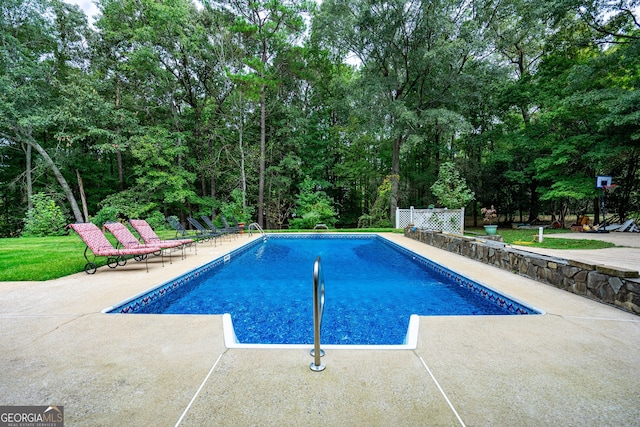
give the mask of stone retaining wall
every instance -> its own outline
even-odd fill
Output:
[[[603,303],[610,304],[629,312],[640,315],[640,281],[638,272],[604,265],[594,265],[576,261],[542,255],[510,247],[499,241],[447,234],[414,228],[406,228],[404,234],[408,237],[441,249],[510,271],[532,279]]]

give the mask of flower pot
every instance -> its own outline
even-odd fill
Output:
[[[497,231],[497,225],[484,225],[484,228],[487,235],[496,235]]]

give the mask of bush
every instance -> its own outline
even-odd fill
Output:
[[[145,219],[150,226],[155,229],[160,229],[167,228],[167,224],[164,216],[160,211],[155,211],[151,213],[145,218],[139,218],[141,219]],[[132,219],[137,219],[136,217]]]
[[[118,218],[119,210],[116,208],[109,206],[105,206],[92,218],[91,222],[95,224],[100,227],[104,224],[108,222],[116,222]]]
[[[247,206],[243,206],[243,192],[239,189],[234,189],[230,196],[230,200],[221,204],[221,212],[227,219],[245,223],[246,224],[250,223],[254,211],[253,207]]]
[[[358,218],[358,228],[388,228],[393,226],[389,218],[388,208],[391,198],[392,182],[393,178],[399,178],[398,175],[387,175],[378,188],[378,194],[369,214],[364,214]]]
[[[28,236],[57,236],[66,234],[66,228],[67,222],[60,208],[56,203],[53,198],[43,193],[38,193],[33,195],[31,199],[34,208],[28,210],[25,219],[25,226],[23,231],[23,235]]]
[[[308,207],[310,210],[302,214],[302,217],[298,217],[290,220],[290,227],[293,229],[313,229],[318,224],[325,224],[330,228],[334,226],[336,221],[335,217],[335,213],[332,206],[323,203],[319,203]]]
[[[452,162],[446,162],[441,164],[438,175],[438,179],[431,187],[432,192],[438,199],[439,204],[450,209],[461,209],[474,199],[475,195],[468,187],[464,178],[459,173]]]
[[[107,222],[115,222],[120,220],[137,219],[147,219],[148,224],[153,225],[148,219],[150,217],[155,218],[158,214],[156,204],[149,201],[144,192],[139,189],[129,189],[106,197],[100,204],[101,208],[92,220],[93,223],[100,226]]]
[[[298,197],[296,215],[298,216],[289,222],[291,229],[312,229],[317,224],[321,223],[331,227],[335,226],[336,220],[336,214],[332,204],[332,200],[327,196],[325,192],[316,190],[314,184],[308,176],[301,185],[301,191]]]

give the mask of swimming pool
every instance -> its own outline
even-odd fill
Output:
[[[105,311],[119,313],[231,314],[226,316],[225,339],[232,334],[240,343],[271,344],[308,344],[313,343],[311,273],[316,256],[321,256],[326,286],[326,302],[321,341],[325,344],[352,345],[406,345],[411,315],[487,315],[538,314],[536,310],[441,266],[380,236],[368,234],[273,234],[264,240],[258,239],[197,269]],[[234,327],[229,329],[231,318]]]

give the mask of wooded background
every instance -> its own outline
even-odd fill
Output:
[[[438,205],[431,188],[443,163],[452,162],[476,197],[466,207],[475,218],[483,206],[495,205],[502,220],[533,221],[542,214],[564,215],[590,212],[599,221],[601,191],[595,188],[596,175],[611,175],[618,189],[607,197],[607,208],[623,219],[639,210],[640,164],[640,6],[637,1],[511,0],[325,0],[317,3],[291,0],[242,0],[193,2],[188,0],[97,0],[99,14],[90,26],[78,7],[58,0],[3,0],[0,5],[0,236],[19,234],[35,194],[43,193],[54,199],[70,222],[93,218],[215,215],[226,209],[241,220],[256,221],[267,228],[285,227],[311,193],[331,203],[337,226],[353,226],[377,209],[390,226],[396,207]],[[86,214],[82,208],[82,188],[86,197]]]

